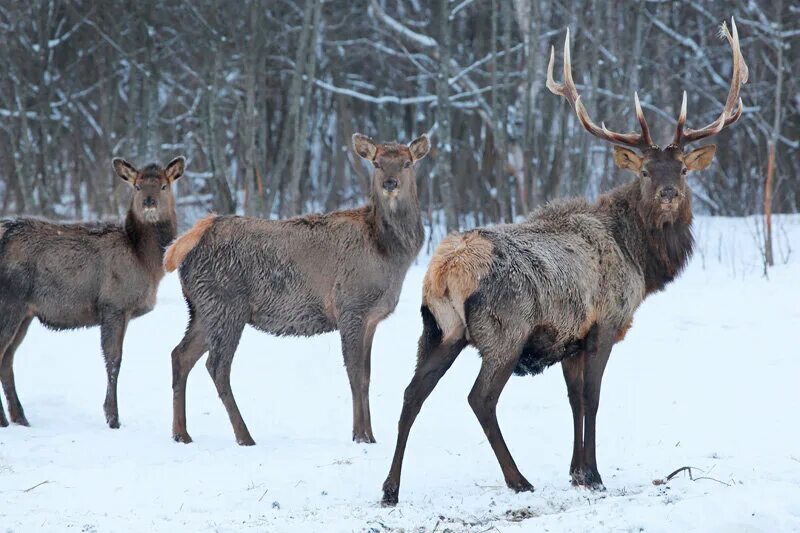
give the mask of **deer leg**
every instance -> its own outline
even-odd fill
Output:
[[[198,324],[195,318],[191,318],[186,333],[181,341],[172,352],[173,388],[173,439],[178,442],[187,443],[193,442],[186,429],[186,386],[188,375],[199,359],[207,350],[206,333]]]
[[[101,345],[105,361],[107,374],[107,390],[104,405],[104,409],[107,423],[112,430],[120,427],[117,398],[117,385],[121,362],[124,337],[127,326],[128,318],[123,312],[111,312],[104,316],[101,325]]]
[[[4,307],[0,311],[0,350],[0,369],[5,362],[5,357],[9,352],[13,352],[12,348],[16,339],[17,333],[25,319],[25,314],[20,309]],[[9,423],[2,405],[2,401],[0,401],[0,427],[7,427]],[[11,411],[11,405],[9,405],[9,411]],[[11,363],[8,363],[10,369]],[[7,392],[9,390],[4,387]],[[11,354],[13,359],[13,353]]]
[[[403,405],[398,425],[398,433],[395,451],[389,473],[383,485],[383,505],[395,505],[398,501],[400,480],[404,453],[411,428],[423,404],[441,378],[451,366],[457,357],[467,344],[463,332],[453,341],[441,343],[441,339],[430,342],[429,324],[426,324],[419,345],[416,369],[413,378],[405,390]]]
[[[501,467],[507,486],[516,492],[533,491],[533,487],[519,471],[507,447],[499,427],[496,415],[496,406],[500,395],[518,361],[518,356],[504,362],[500,357],[494,357],[490,354],[482,353],[483,362],[477,379],[468,397],[469,403],[482,427]]]
[[[595,446],[596,428],[596,417],[598,409],[602,377],[614,343],[615,332],[605,331],[600,334],[596,352],[587,355],[584,377],[583,401],[585,410],[584,429],[585,433],[584,442],[583,475],[579,484],[593,489],[605,490],[597,467]]]
[[[213,380],[220,398],[226,409],[234,431],[237,443],[243,446],[250,446],[255,444],[241,415],[231,389],[230,378],[232,361],[244,327],[244,321],[236,322],[234,318],[229,318],[226,322],[216,322],[224,325],[222,330],[209,335],[209,354],[206,365],[207,369]]]
[[[573,484],[577,484],[576,476],[583,472],[584,445],[583,441],[584,419],[583,391],[584,387],[584,370],[586,354],[582,352],[578,355],[562,360],[562,368],[567,387],[568,396],[573,415],[574,437],[573,452],[570,467],[570,474]]]
[[[362,384],[363,390],[361,398],[362,404],[362,425],[365,429],[367,437],[374,443],[375,439],[373,435],[371,424],[371,416],[369,398],[369,387],[371,379],[371,357],[372,345],[376,328],[377,328],[377,322],[367,324],[364,341],[364,361],[362,379]]]
[[[3,387],[8,404],[9,416],[11,422],[23,426],[29,426],[15,388],[15,382],[13,370],[13,363],[15,352],[24,338],[34,316],[31,315],[24,318],[22,323],[20,324],[12,341],[6,348],[0,364],[0,381]]]
[[[375,440],[370,426],[365,423],[369,420],[369,414],[364,412],[365,406],[368,410],[369,376],[369,352],[366,346],[366,338],[371,335],[369,327],[361,316],[343,315],[339,321],[339,328],[341,337],[344,360],[351,388],[353,407],[353,428],[352,437],[353,441],[361,443],[374,443]]]

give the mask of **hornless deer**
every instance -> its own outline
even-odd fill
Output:
[[[149,312],[155,305],[157,287],[164,274],[162,263],[163,252],[176,235],[176,213],[171,184],[183,174],[185,162],[184,157],[177,157],[164,168],[152,163],[139,171],[124,159],[115,158],[113,164],[116,174],[135,190],[124,224],[94,223],[65,224],[30,218],[0,221],[0,379],[7,399],[11,423],[29,425],[15,389],[13,366],[14,355],[34,317],[47,327],[59,330],[101,325],[101,348],[105,359],[108,382],[104,408],[107,424],[118,429],[117,382],[121,362],[123,341],[128,321]],[[0,405],[0,426],[7,426],[8,422]]]
[[[372,341],[377,325],[396,308],[405,274],[423,244],[423,229],[415,181],[415,164],[430,150],[427,136],[421,136],[407,146],[395,143],[379,144],[357,133],[352,139],[356,154],[374,164],[370,204],[358,208],[324,214],[313,214],[279,221],[233,216],[208,216],[172,244],[164,259],[168,272],[180,267],[180,278],[190,317],[185,336],[172,353],[173,377],[173,438],[182,443],[192,442],[186,428],[185,391],[188,374],[203,353],[210,351],[206,365],[232,423],[237,442],[241,445],[254,444],[233,396],[230,383],[232,361],[245,324],[276,335],[311,336],[339,329],[353,400],[353,441],[375,443],[371,426],[369,403],[370,365]]]
[[[595,423],[603,371],[614,343],[621,341],[631,324],[634,312],[648,294],[663,289],[685,266],[693,247],[691,198],[686,179],[687,172],[706,168],[714,156],[715,146],[705,146],[685,154],[686,144],[714,135],[741,116],[740,85],[747,81],[747,68],[741,56],[735,23],[732,36],[723,24],[722,28],[733,49],[733,77],[724,110],[718,119],[700,130],[685,129],[686,93],[673,142],[663,149],[653,143],[637,97],[635,106],[642,133],[618,134],[594,123],[587,114],[572,80],[568,36],[565,45],[564,84],[553,81],[554,54],[551,50],[547,87],[570,102],[585,129],[601,139],[638,150],[614,146],[615,164],[636,174],[636,179],[601,196],[595,204],[579,199],[554,202],[536,211],[523,223],[482,228],[446,237],[434,253],[424,281],[422,310],[423,332],[419,342],[416,371],[405,392],[395,452],[390,472],[383,486],[383,503],[391,506],[397,503],[403,455],[411,427],[424,401],[464,347],[472,343],[481,353],[482,366],[468,399],[499,462],[508,487],[520,492],[534,489],[519,471],[501,434],[496,415],[497,400],[511,374],[536,374],[558,361],[562,363],[574,419],[575,444],[570,471],[573,484],[602,489],[595,456]]]

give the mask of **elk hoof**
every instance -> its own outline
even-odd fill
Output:
[[[352,440],[357,443],[367,443],[369,444],[376,443],[374,436],[370,433],[364,433],[358,434],[354,433]]]
[[[9,425],[8,421],[5,416],[2,412],[2,407],[0,407],[0,427],[6,427]]]
[[[22,426],[29,427],[30,425],[25,416],[23,415],[21,416],[12,416],[11,418],[11,422],[17,425]]]
[[[571,474],[571,484],[574,486],[586,488],[595,491],[604,491],[606,490],[602,482],[600,475],[596,472],[577,470]]]
[[[382,507],[393,507],[397,505],[398,501],[399,489],[398,485],[387,480],[383,486],[383,497],[381,503]]]
[[[511,482],[507,482],[507,486],[513,490],[517,493],[524,492],[532,492],[536,489],[525,479],[523,478],[517,481]]]
[[[253,440],[251,436],[248,435],[241,438],[237,438],[237,443],[241,446],[252,446],[256,444],[254,440]]]
[[[107,422],[108,426],[112,429],[118,429],[120,426],[119,420],[117,415],[111,415],[106,417]]]
[[[192,438],[191,438],[187,432],[180,432],[182,433],[177,433],[173,434],[173,440],[180,443],[188,444],[193,442]]]

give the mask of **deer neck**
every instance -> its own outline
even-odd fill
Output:
[[[370,220],[378,249],[387,254],[413,258],[417,255],[424,241],[424,232],[418,198],[414,189],[407,196],[390,198],[384,195],[383,190],[373,191],[371,199],[370,212]]]
[[[174,239],[177,233],[176,214],[173,212],[168,220],[162,220],[152,223],[141,220],[129,209],[124,226],[127,237],[136,256],[148,271],[156,282],[162,278],[164,273],[162,263],[165,250]]]

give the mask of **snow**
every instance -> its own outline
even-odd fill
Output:
[[[196,442],[185,446],[171,441],[171,350],[181,337],[187,316],[175,275],[165,278],[155,311],[132,322],[126,338],[119,393],[122,429],[108,430],[101,410],[106,384],[97,329],[57,333],[34,324],[16,356],[17,387],[32,427],[0,428],[0,528],[6,531],[62,531],[69,527],[87,531],[376,531],[546,531],[800,531],[800,436],[797,415],[800,358],[792,334],[800,329],[800,216],[776,219],[776,255],[781,262],[764,279],[755,242],[756,219],[700,218],[696,226],[700,250],[681,279],[643,303],[625,340],[613,352],[605,377],[598,420],[598,461],[608,491],[599,494],[570,486],[567,474],[572,444],[571,417],[560,369],[552,367],[539,377],[512,378],[499,403],[499,422],[518,465],[537,491],[518,495],[505,488],[498,464],[465,399],[480,366],[474,349],[465,350],[428,400],[413,428],[404,465],[399,505],[393,509],[380,507],[381,486],[389,467],[403,391],[412,374],[420,322],[418,310],[425,258],[411,268],[396,312],[378,328],[373,353],[371,402],[377,445],[358,445],[350,442],[351,414],[350,394],[336,333],[308,339],[278,338],[246,330],[234,363],[233,390],[257,446],[237,447],[223,407],[201,361],[190,376],[187,403],[188,429]],[[683,473],[661,486],[652,483],[682,466],[694,466],[694,482]]]

